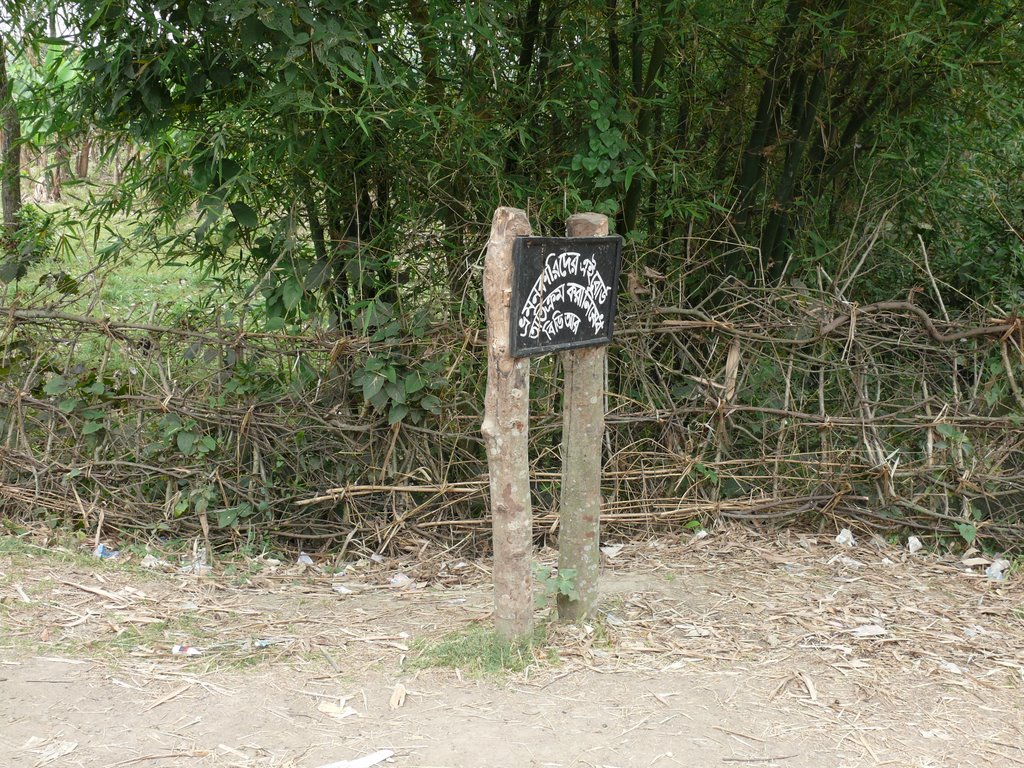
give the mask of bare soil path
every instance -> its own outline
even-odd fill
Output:
[[[1020,576],[994,583],[963,563],[873,546],[839,549],[826,537],[761,538],[741,530],[628,545],[606,564],[601,619],[586,627],[551,626],[525,669],[494,678],[421,665],[438,657],[431,645],[446,635],[470,636],[489,625],[488,565],[444,555],[353,566],[341,573],[262,560],[220,565],[207,575],[156,572],[12,542],[0,549],[0,766],[314,768],[387,750],[394,754],[383,765],[423,768],[692,766],[809,768],[821,766],[1024,766],[1024,606]],[[194,657],[171,653],[181,643],[203,651]],[[397,571],[410,576],[413,585],[388,586]]]

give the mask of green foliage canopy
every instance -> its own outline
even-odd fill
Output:
[[[943,3],[781,0],[758,3],[652,0],[567,4],[550,0],[518,0],[495,3],[281,0],[86,0],[63,5],[81,72],[74,101],[81,118],[143,146],[147,152],[116,199],[122,207],[143,198],[155,204],[153,222],[175,226],[194,207],[201,215],[180,244],[211,263],[271,265],[279,272],[268,299],[280,314],[295,310],[307,292],[321,291],[344,323],[356,308],[398,301],[395,286],[420,269],[431,287],[461,297],[469,265],[493,207],[503,202],[528,207],[542,230],[557,231],[567,214],[584,208],[608,212],[635,243],[698,242],[712,273],[773,281],[813,275],[818,267],[835,278],[859,274],[848,298],[870,298],[913,287],[922,277],[916,260],[922,244],[933,251],[937,277],[974,299],[1019,303],[1023,273],[1021,147],[1024,10],[1009,0]],[[649,267],[667,272],[681,265],[663,256]]]

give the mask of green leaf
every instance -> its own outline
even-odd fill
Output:
[[[625,169],[624,190],[629,190],[632,183],[633,177],[635,173],[636,168],[633,166],[629,166]]]
[[[967,545],[972,546],[977,536],[977,527],[969,523],[957,523],[956,528]]]
[[[363,392],[364,400],[370,401],[381,391],[386,381],[384,376],[377,374],[365,378],[363,382]]]
[[[265,36],[265,28],[261,22],[254,16],[248,16],[244,21],[241,28],[241,40],[244,47],[250,48],[258,43],[262,42]]]
[[[165,105],[165,101],[161,86],[153,81],[149,81],[140,85],[139,90],[143,104],[151,114],[157,115],[161,112]]]
[[[9,283],[18,280],[27,273],[27,267],[24,261],[16,258],[8,258],[0,262],[0,282],[5,283]]]
[[[405,377],[404,382],[404,387],[406,394],[412,394],[422,389],[426,383],[425,379],[417,372],[413,372]]]
[[[205,3],[197,2],[192,2],[188,4],[187,9],[190,22],[197,27],[202,23],[205,10]]]
[[[61,401],[58,407],[63,413],[68,414],[74,411],[76,407],[83,401],[73,398]]]
[[[385,390],[389,398],[396,404],[404,404],[406,400],[404,388],[396,384],[390,382],[385,386]]]
[[[210,452],[216,449],[217,445],[217,441],[212,436],[204,435],[199,442],[199,447],[202,452]]]
[[[303,282],[305,290],[310,291],[314,291],[320,288],[325,282],[329,276],[330,272],[330,262],[326,259],[321,259],[314,262],[304,277]]]
[[[64,295],[73,295],[79,293],[79,282],[66,273],[61,272],[57,277],[55,286],[58,292]]]
[[[104,429],[104,426],[102,422],[94,421],[89,421],[84,425],[83,430],[83,434],[87,435],[95,433],[100,431]]]
[[[388,416],[388,421],[389,425],[393,425],[403,420],[409,411],[409,407],[404,404],[395,404],[390,410]]]
[[[180,417],[176,414],[172,413],[166,413],[161,419],[161,426],[166,429],[171,430],[179,428],[182,424]]]
[[[176,436],[176,444],[180,452],[189,457],[194,452],[197,436],[191,432],[182,430],[178,432]]]
[[[695,462],[694,468],[701,476],[712,481],[714,483],[719,483],[719,474],[705,465],[701,462]]]
[[[290,311],[296,307],[302,299],[303,293],[302,285],[293,276],[285,282],[282,287],[282,297],[286,310]]]
[[[242,228],[249,229],[254,229],[258,227],[258,217],[255,210],[246,203],[238,201],[229,204],[229,208],[236,221]]]
[[[44,393],[48,395],[57,395],[64,394],[70,388],[70,384],[62,375],[56,375],[47,382],[43,388]]]
[[[383,411],[389,400],[387,392],[382,389],[375,394],[370,398],[370,402],[377,411],[379,412]]]

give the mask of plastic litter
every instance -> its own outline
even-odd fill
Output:
[[[147,569],[156,569],[160,570],[172,568],[172,566],[168,562],[156,557],[151,554],[147,554],[140,563],[140,567]]]
[[[313,566],[314,562],[310,556],[306,553],[304,551],[300,551],[297,561],[298,564],[309,566]]]
[[[252,643],[252,647],[259,649],[264,649],[277,644],[287,643],[290,639],[286,638],[280,638],[272,637],[270,638],[257,639]]]
[[[396,589],[408,589],[414,587],[414,581],[409,576],[399,571],[398,573],[394,574],[389,581],[389,587]]]
[[[713,634],[709,628],[696,626],[697,625],[683,623],[683,624],[672,625],[672,629],[677,630],[683,637],[688,638],[709,637]]]
[[[1010,568],[1011,564],[1008,560],[1002,559],[998,559],[991,563],[985,570],[985,574],[988,579],[995,581],[1000,581],[1005,580],[1006,574],[1005,572]]]
[[[172,651],[172,655],[196,656],[201,655],[204,651],[186,644],[181,644],[173,646]]]
[[[907,541],[907,546],[911,555],[915,554],[920,551],[923,547],[923,545],[919,538],[915,536],[910,536]]]
[[[864,563],[844,555],[840,554],[830,558],[827,562],[828,565],[837,562],[844,566],[855,568],[864,567]]]
[[[844,527],[835,538],[835,543],[840,546],[849,547],[855,546],[855,538],[850,529]]]
[[[380,750],[369,755],[352,760],[342,760],[319,766],[319,768],[371,768],[392,757],[395,753],[391,750]]]
[[[117,550],[113,550],[101,543],[94,548],[93,553],[94,556],[101,559],[112,559],[117,558],[121,553]]]
[[[709,536],[708,531],[704,529],[700,529],[694,533],[691,539],[691,542],[699,541]]]
[[[78,746],[78,742],[60,741],[33,736],[25,744],[20,747],[20,751],[30,751],[41,756],[35,761],[34,766],[43,766],[54,762],[74,752]]]
[[[600,551],[607,557],[610,559],[617,557],[624,549],[624,544],[619,543],[617,544],[605,545],[600,547]]]
[[[335,583],[337,584],[332,584],[332,590],[339,594],[345,595],[349,595],[354,594],[354,590],[350,589],[342,584]]]
[[[854,637],[863,638],[875,637],[882,636],[887,634],[887,630],[876,624],[870,624],[868,625],[863,625],[850,630],[850,632]]]
[[[333,718],[341,720],[354,715],[359,715],[355,709],[348,705],[345,698],[341,698],[337,701],[330,700],[322,701],[317,705],[317,710]]]
[[[211,568],[207,563],[207,555],[205,547],[201,547],[196,550],[192,561],[182,566],[178,569],[179,573],[192,573],[200,575],[210,572]]]

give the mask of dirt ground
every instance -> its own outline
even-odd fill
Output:
[[[798,768],[829,766],[1024,766],[1024,611],[1020,576],[996,583],[983,577],[984,563],[916,554],[869,542],[841,550],[828,536],[763,538],[746,530],[728,530],[707,536],[628,543],[604,565],[602,615],[589,627],[551,626],[526,669],[494,677],[423,665],[438,638],[482,631],[490,621],[489,564],[440,553],[397,561],[355,563],[335,574],[322,560],[312,567],[261,559],[217,564],[212,574],[200,575],[140,569],[137,557],[106,561],[7,539],[0,554],[0,766],[313,768],[369,756],[383,766],[439,768],[744,766]],[[171,653],[181,643],[202,651],[192,656]]]

